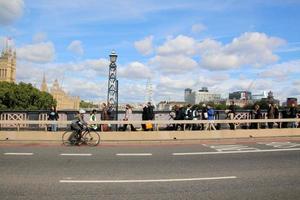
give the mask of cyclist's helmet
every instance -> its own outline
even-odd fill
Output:
[[[87,112],[85,110],[81,109],[79,111],[80,114],[85,114]]]

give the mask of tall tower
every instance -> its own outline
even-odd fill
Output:
[[[107,103],[109,106],[111,110],[112,115],[111,118],[113,120],[118,120],[118,89],[117,70],[117,64],[116,66],[117,54],[114,52],[116,51],[112,51],[110,55],[109,75],[108,78],[108,86]]]
[[[192,89],[188,88],[187,87],[184,91],[184,100],[187,104],[188,103],[192,100],[189,99],[191,99]]]
[[[45,74],[43,74],[43,80],[41,86],[41,91],[48,92],[48,87],[46,81]]]
[[[145,99],[146,103],[149,102],[151,102],[152,105],[155,105],[153,98],[153,89],[151,79],[149,79],[151,78],[147,79],[146,88],[146,95]]]
[[[16,51],[12,51],[12,49],[8,44],[8,38],[6,41],[6,46],[4,50],[3,48],[0,58],[0,81],[15,82],[16,82]]]

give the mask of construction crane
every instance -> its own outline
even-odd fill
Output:
[[[245,92],[245,97],[244,101],[245,99],[245,104],[248,105],[250,98],[249,96],[248,96],[251,89],[255,88],[256,81],[257,79],[260,75],[260,73],[257,73],[255,77],[250,83],[247,88]]]

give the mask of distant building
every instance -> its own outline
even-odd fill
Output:
[[[235,105],[242,108],[245,107],[250,104],[250,105],[253,104],[253,100],[239,99],[228,99],[227,98],[226,103],[227,106],[231,105],[231,102],[234,102]]]
[[[235,91],[237,92],[229,93],[229,99],[232,100],[250,100],[252,99],[252,95],[251,92],[247,91]]]
[[[273,92],[271,91],[269,91],[267,97],[268,98],[263,98],[260,100],[265,101],[268,103],[275,104],[279,105],[280,103],[280,101],[274,98]]]
[[[41,85],[41,89],[39,90],[46,92],[48,92],[48,87],[46,81],[45,75],[43,75],[43,80]]]
[[[2,50],[0,58],[0,81],[12,82],[16,82],[16,51],[12,51],[12,49],[7,47],[5,48],[7,49]]]
[[[192,94],[192,89],[188,88],[186,88],[184,92],[184,101],[186,102],[190,102],[191,92]]]
[[[287,105],[289,107],[293,104],[298,105],[297,100],[297,98],[289,97],[291,98],[287,98],[286,106]]]
[[[79,96],[73,97],[69,95],[60,87],[58,82],[57,79],[54,81],[53,85],[50,89],[50,92],[48,89],[45,76],[43,77],[43,81],[41,85],[41,91],[48,92],[50,93],[57,102],[57,110],[69,110],[67,109],[74,110],[79,110],[80,100]]]
[[[267,98],[268,96],[267,92],[265,91],[260,94],[254,94],[253,93],[252,98],[254,101],[258,101],[264,98]]]
[[[157,106],[157,110],[160,111],[171,111],[174,106],[176,105],[182,107],[180,106],[185,106],[186,104],[186,102],[176,101],[161,101]]]
[[[190,91],[186,89],[185,92],[185,102],[189,104],[195,104],[211,102],[218,103],[221,101],[221,94],[218,94],[209,92],[207,87],[201,87],[203,88],[197,91]],[[190,93],[187,93],[188,92]]]

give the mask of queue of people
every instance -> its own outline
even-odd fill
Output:
[[[167,127],[168,130],[212,130],[221,129],[220,124],[215,124],[214,120],[218,118],[218,114],[211,104],[203,104],[200,106],[193,105],[188,104],[187,106],[181,106],[175,105],[169,115],[169,120],[182,120],[180,121],[189,120],[208,120],[208,123],[194,123],[190,122],[186,123],[171,123]],[[300,116],[295,104],[293,104],[287,109],[283,109],[280,113],[278,105],[270,103],[265,114],[263,114],[260,107],[257,103],[250,112],[250,119],[268,119],[291,118],[299,118]],[[112,107],[103,103],[99,115],[99,119],[97,116],[97,110],[93,109],[90,113],[89,120],[90,128],[100,131],[112,131],[112,126],[108,124],[104,124],[100,125],[95,122],[100,121],[109,121],[113,120],[112,113]],[[145,123],[141,124],[142,130],[145,131],[154,130],[154,124],[146,121],[155,120],[154,106],[149,102],[143,106],[142,119]],[[250,129],[267,128],[271,129],[275,127],[278,128],[289,128],[287,127],[295,128],[300,127],[298,123],[294,122],[269,122],[265,123],[251,123],[249,127]],[[236,109],[233,100],[227,110],[225,110],[226,118],[224,119],[232,120],[236,119]],[[132,107],[128,103],[125,108],[124,121],[130,121],[134,120],[133,115]],[[48,120],[53,122],[59,119],[58,111],[53,107],[48,114]],[[119,130],[126,131],[129,125],[130,131],[137,131],[136,127],[132,124],[129,123],[119,126]],[[57,131],[57,123],[51,123],[48,130]],[[236,123],[229,123],[229,129],[234,130],[236,129]],[[83,111],[81,111],[80,116],[83,116]]]

